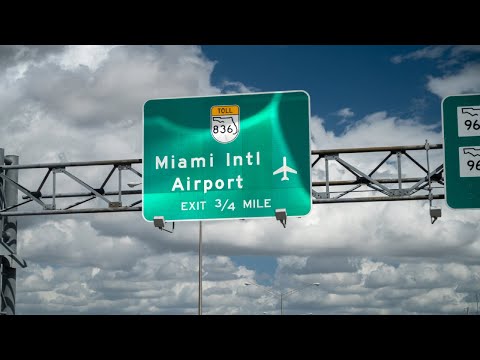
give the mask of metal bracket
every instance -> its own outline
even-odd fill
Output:
[[[173,233],[174,229],[174,225],[175,223],[173,222],[171,231],[166,229],[165,228],[166,222],[164,218],[164,216],[155,216],[153,222],[155,227],[159,228],[160,230],[170,232],[168,233]]]
[[[114,208],[121,207],[122,205],[122,171],[125,170],[129,169],[130,168],[126,165],[119,165],[117,166],[118,174],[118,201],[116,202],[110,202],[109,204],[109,208]]]
[[[328,198],[328,194],[325,192],[318,192],[313,189],[312,190],[312,194],[314,198],[319,199],[326,199]]]
[[[275,212],[276,219],[280,221],[284,228],[286,228],[287,216],[287,214],[286,209],[276,209]]]
[[[409,190],[407,189],[393,189],[391,190],[394,196],[405,196],[409,195]]]
[[[430,207],[431,224],[433,224],[440,216],[441,218],[441,208],[438,208]]]
[[[433,195],[430,190],[429,197],[429,211],[431,219],[431,224],[432,224],[440,217],[441,217],[442,212],[440,207],[436,207],[432,206]]]
[[[433,196],[431,184],[431,178],[429,162],[429,154],[428,152],[430,148],[430,144],[428,143],[428,139],[426,139],[425,142],[425,146],[427,162],[427,174],[428,180],[429,202],[429,212],[431,219],[431,224],[435,224],[434,223],[440,216],[441,218],[441,208],[437,207],[433,207],[432,204]]]

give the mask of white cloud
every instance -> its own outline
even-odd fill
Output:
[[[259,89],[252,87],[247,86],[244,84],[240,82],[236,81],[224,81],[221,86],[223,88],[223,92],[227,94],[244,93],[259,92]]]
[[[65,69],[73,70],[80,66],[87,66],[91,70],[95,71],[103,61],[108,58],[109,51],[117,46],[112,45],[108,46],[98,45],[86,45],[80,46],[68,45],[64,52],[54,55],[50,60],[57,62]]]
[[[113,314],[197,313],[198,281],[197,283],[198,257],[194,254],[171,254],[137,256],[133,257],[134,266],[127,266],[122,269],[103,269],[99,272],[97,267],[89,267],[84,264],[76,268],[70,264],[64,266],[46,267],[33,263],[19,275],[18,300],[19,313],[98,313]],[[239,269],[226,257],[213,257],[207,256],[204,260],[204,267],[212,276],[205,277],[203,284],[203,313],[237,313],[242,309],[238,308],[237,290],[243,286],[244,278],[248,275],[252,276],[252,271],[238,275]],[[221,273],[230,275],[222,280]],[[103,267],[101,260],[95,262]],[[90,275],[95,272],[95,276]]]
[[[405,119],[389,115],[385,110],[368,115],[361,119],[349,125],[343,134],[337,137],[332,133],[325,132],[323,125],[323,119],[313,116],[311,122],[311,127],[312,135],[315,139],[312,144],[312,149],[326,149],[356,147],[381,146],[410,145],[418,145],[424,143],[425,139],[429,139],[430,143],[437,143],[441,142],[441,135],[439,125],[426,125],[416,120],[407,118]]]
[[[470,62],[466,62],[467,56],[470,55],[474,56],[480,52],[480,45],[458,45],[456,46],[429,46],[407,54],[394,56],[391,60],[393,63],[398,64],[406,60],[414,60],[425,59],[436,60],[440,68],[444,74],[437,76],[429,75],[427,78],[427,89],[434,94],[441,98],[452,95],[475,93],[480,92],[480,63],[478,63],[478,57],[473,57]],[[451,67],[456,65],[458,69]],[[445,73],[448,68],[452,69]],[[419,105],[424,106],[420,103]]]
[[[480,63],[470,63],[458,72],[454,74],[437,77],[429,76],[427,85],[427,89],[441,98],[451,95],[474,93],[480,92]]]
[[[433,61],[441,72],[454,71],[459,67],[463,67],[468,61],[478,62],[478,54],[480,51],[480,46],[476,45],[458,45],[454,46],[430,46],[405,54],[400,54],[392,57],[391,60],[393,64],[399,64],[408,60],[416,60],[425,59]]]
[[[354,112],[349,108],[343,108],[339,110],[338,110],[335,114],[341,117],[346,118],[352,117],[354,116]]]
[[[295,270],[289,269],[291,277],[287,283],[270,286],[245,286],[244,282],[252,282],[253,271],[241,276],[235,275],[238,268],[225,257],[206,256],[205,267],[214,276],[205,278],[203,284],[203,314],[242,314],[279,313],[280,293],[284,293],[284,310],[286,314],[316,313],[345,314],[378,313],[459,314],[469,303],[466,298],[480,289],[478,282],[480,267],[449,263],[442,264],[425,262],[421,263],[404,262],[398,266],[361,257],[355,272],[351,273],[316,273],[300,274],[305,267],[300,266]],[[54,275],[50,278],[44,278],[45,269],[34,263],[19,274],[18,302],[20,313],[69,313],[144,314],[177,313],[195,314],[197,310],[198,284],[197,279],[197,255],[187,253],[171,254],[151,255],[136,260],[136,265],[129,270],[102,270],[93,279],[90,275],[93,268],[54,267],[49,270]],[[220,270],[231,275],[222,279],[215,275]],[[313,278],[320,286],[306,286]],[[305,258],[297,264],[306,263]]]
[[[457,56],[458,54],[472,52],[470,53],[475,53],[480,52],[480,45],[459,45],[452,47],[452,48],[451,52],[452,56]]]
[[[391,61],[395,64],[399,64],[406,60],[432,59],[437,59],[441,57],[451,46],[429,46],[403,55],[397,55],[391,58]]]
[[[431,226],[426,202],[316,205],[308,217],[289,219],[286,230],[274,219],[204,222],[204,314],[278,313],[279,300],[258,288],[245,287],[243,282],[255,280],[257,274],[254,268],[234,264],[230,255],[262,255],[279,256],[271,290],[282,291],[298,288],[300,283],[320,282],[320,288],[312,287],[289,296],[285,304],[287,313],[455,313],[462,310],[469,295],[475,291],[479,276],[478,260],[480,253],[478,214],[474,211],[454,212],[439,201],[444,210],[442,218]],[[158,97],[220,94],[229,90],[211,85],[211,76],[215,63],[205,57],[198,46],[119,46],[115,47],[56,47],[49,49],[10,48],[0,53],[0,120],[5,130],[0,133],[0,142],[8,153],[18,153],[22,163],[57,162],[62,154],[70,161],[134,158],[141,156],[141,106],[146,99]],[[197,313],[198,223],[178,223],[173,234],[162,232],[143,221],[140,213],[123,213],[113,216],[106,214],[27,218],[19,218],[19,252],[27,261],[30,267],[18,271],[18,313]],[[384,111],[371,114],[352,124],[339,136],[325,130],[323,119],[313,115],[311,122],[312,149],[421,144],[427,139],[432,143],[442,143],[439,126],[425,125],[413,119],[395,117]],[[383,158],[372,155],[344,157],[360,168],[372,169]],[[342,167],[331,165],[330,174],[337,179],[352,178]],[[388,162],[378,171],[384,176],[396,174],[396,162]],[[77,173],[84,179],[99,180],[98,170]],[[249,86],[234,81],[224,85],[237,90],[252,90]],[[313,179],[320,179],[325,170],[321,162],[313,170]],[[406,161],[401,166],[405,173],[415,172],[415,166]],[[441,163],[441,152],[432,153],[432,167]],[[67,186],[66,180],[59,177],[58,186]],[[346,117],[354,113],[348,108],[343,108]],[[418,160],[425,164],[424,154],[418,154]],[[34,181],[26,175],[21,181]]]
[[[427,88],[428,90],[441,98],[451,95],[475,93],[480,91],[480,63],[478,63],[478,56],[474,56],[480,52],[480,46],[476,45],[459,45],[457,46],[430,46],[402,55],[397,55],[391,58],[392,63],[398,64],[406,60],[411,60],[426,59],[435,60],[444,74],[439,76],[428,75]]]
[[[69,159],[97,159],[137,157],[141,154],[141,116],[143,103],[151,98],[221,93],[209,84],[214,63],[204,58],[199,47],[173,46],[157,47],[137,46],[129,47],[119,46],[102,48],[92,47],[80,50],[70,46],[65,53],[49,57],[40,63],[23,62],[17,65],[29,64],[22,77],[15,80],[0,77],[0,105],[2,109],[1,122],[10,135],[4,139],[3,146],[12,153],[22,154],[22,162],[37,162],[58,161],[58,153],[64,152]],[[40,157],[37,149],[28,145],[34,143],[43,150]],[[94,67],[93,59],[102,58]],[[73,66],[84,63],[89,66]],[[76,58],[77,53],[83,54],[80,58]]]

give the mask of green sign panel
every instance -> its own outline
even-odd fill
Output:
[[[311,209],[310,114],[309,95],[303,91],[278,92],[198,97],[157,99],[146,101],[143,111],[143,218],[152,222],[155,216],[163,216],[166,221],[235,219],[274,217],[276,209],[286,209],[287,215],[298,217],[308,214]]]
[[[442,113],[444,144],[444,161],[445,193],[447,205],[454,209],[471,209],[480,208],[480,94],[474,95],[466,95],[450,96],[445,98],[442,103]]]

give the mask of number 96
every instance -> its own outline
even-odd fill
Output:
[[[476,119],[473,123],[473,125],[471,120],[466,120],[464,123],[467,128],[467,130],[469,130],[473,127],[474,130],[478,130],[480,129],[480,125]]]
[[[467,163],[467,165],[471,168],[468,170],[472,171],[475,166],[475,169],[480,171],[480,160],[475,163],[475,161],[471,160],[470,159]]]

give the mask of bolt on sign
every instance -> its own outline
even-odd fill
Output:
[[[308,214],[311,210],[310,113],[310,99],[306,91],[282,91],[276,92],[156,99],[148,100],[143,107],[143,200],[142,213],[145,221],[153,221],[154,216],[163,216],[168,221],[238,219],[275,217],[275,209],[286,209],[288,216],[300,217]]]

